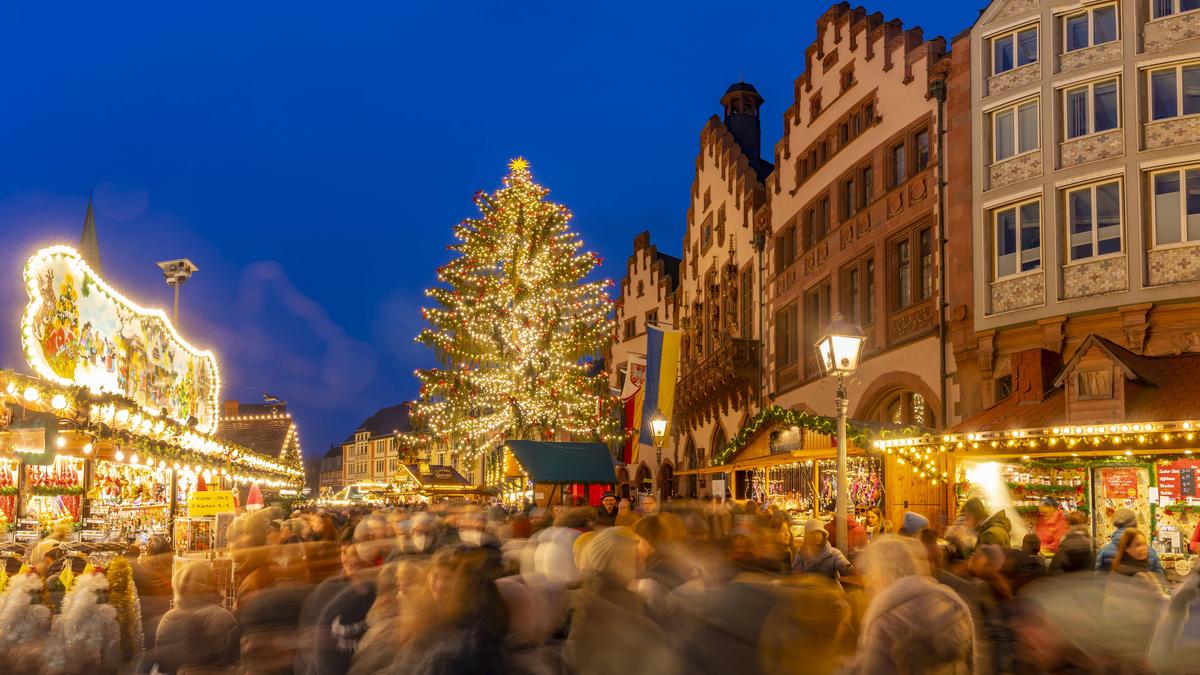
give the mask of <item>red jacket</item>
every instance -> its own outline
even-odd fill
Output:
[[[1066,515],[1059,509],[1049,518],[1045,518],[1040,513],[1034,530],[1040,539],[1042,548],[1051,552],[1056,552],[1062,539],[1069,530],[1069,526]]]
[[[858,551],[866,547],[868,543],[868,538],[865,526],[856,520],[853,516],[849,516],[847,521],[848,537],[850,545],[848,549],[843,547],[836,540],[836,519],[826,524],[825,528],[828,534],[829,543],[835,548],[837,548],[847,554]]]
[[[1200,522],[1198,522],[1197,526],[1192,535],[1189,546],[1192,553],[1200,552],[1200,529]]]

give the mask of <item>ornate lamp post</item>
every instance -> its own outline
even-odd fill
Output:
[[[666,441],[669,424],[669,420],[664,416],[660,410],[656,408],[654,412],[649,419],[649,423],[654,445],[656,450],[656,477],[660,483],[660,492],[662,488],[661,483],[661,461],[662,449]]]
[[[837,376],[836,400],[837,418],[837,484],[835,521],[837,542],[843,549],[848,546],[848,498],[846,421],[848,402],[844,386],[844,377],[852,374],[857,368],[866,337],[859,325],[844,320],[840,314],[835,316],[815,345],[820,366],[823,376]]]

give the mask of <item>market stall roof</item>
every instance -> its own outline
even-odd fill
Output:
[[[438,465],[403,464],[403,466],[409,474],[421,487],[448,488],[470,487],[471,483],[451,466]]]
[[[613,458],[606,444],[594,442],[589,443],[569,442],[547,442],[523,440],[508,440],[506,445],[516,457],[521,466],[534,482],[541,483],[611,484],[615,482],[615,467]]]
[[[225,404],[225,414],[221,417],[216,436],[248,448],[262,455],[275,458],[284,458],[290,445],[298,442],[294,421],[286,409],[286,404],[270,405],[246,404],[228,400]]]

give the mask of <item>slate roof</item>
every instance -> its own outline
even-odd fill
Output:
[[[368,431],[370,438],[374,438],[393,434],[397,432],[406,432],[411,431],[411,421],[410,416],[411,404],[406,402],[397,405],[381,408],[361,423],[355,432]],[[353,443],[355,434],[351,434],[343,443]]]
[[[682,259],[660,252],[656,252],[656,260],[663,262],[663,269],[664,273],[670,275],[670,282],[668,292],[674,292],[678,286],[679,282],[679,270]]]
[[[281,457],[294,433],[293,420],[286,412],[286,407],[282,405],[238,404],[238,416],[232,417],[221,417],[216,436],[248,448],[260,454],[276,458]]]

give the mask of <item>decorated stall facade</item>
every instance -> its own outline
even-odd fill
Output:
[[[1066,364],[1060,364],[1057,354],[1037,349],[1013,355],[1013,395],[954,428],[951,433],[879,440],[879,447],[907,456],[931,454],[945,458],[956,486],[948,496],[947,509],[955,513],[967,497],[980,496],[992,511],[1005,508],[1014,524],[1014,539],[1035,526],[1039,506],[1045,497],[1053,497],[1064,510],[1087,512],[1097,546],[1107,543],[1114,529],[1111,518],[1118,509],[1129,508],[1136,514],[1137,526],[1149,535],[1172,579],[1191,569],[1195,555],[1187,546],[1200,521],[1200,493],[1196,485],[1200,444],[1200,403],[1193,384],[1200,378],[1200,354],[1152,356],[1138,355],[1105,338],[1093,335],[1083,341]]]
[[[21,325],[22,346],[35,376],[0,370],[0,518],[0,531],[14,530],[25,538],[35,538],[59,522],[93,540],[170,533],[171,518],[185,515],[191,492],[254,483],[269,487],[297,486],[304,478],[298,465],[262,455],[213,435],[218,426],[219,375],[213,354],[197,350],[181,338],[161,311],[143,309],[106,284],[73,249],[57,245],[34,254],[24,268],[29,301]]]
[[[602,491],[611,490],[616,482],[615,462],[608,445],[602,443],[574,442],[549,442],[522,440],[509,440],[489,462],[485,487],[496,488],[504,503],[514,505],[532,503],[541,507],[569,503],[575,495],[586,495],[591,488]]]

